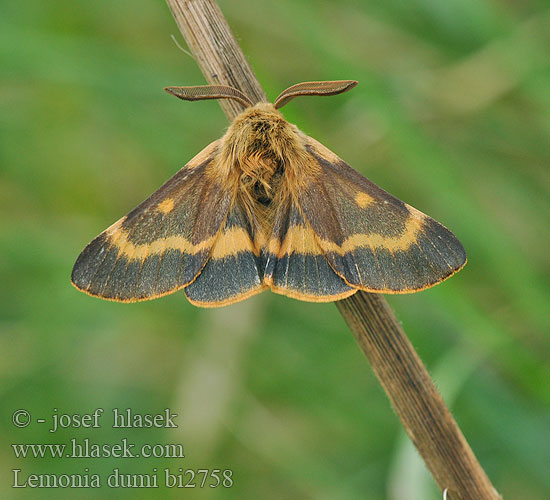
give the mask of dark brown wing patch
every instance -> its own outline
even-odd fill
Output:
[[[235,202],[229,213],[223,228],[218,235],[207,263],[195,281],[185,288],[185,292],[189,300],[195,305],[206,307],[216,307],[228,305],[243,300],[264,290],[266,287],[263,283],[263,268],[259,254],[255,249],[252,238],[252,233],[244,211],[239,204]]]
[[[274,292],[305,301],[318,302],[326,302],[342,299],[356,292],[356,290],[348,286],[343,279],[334,272],[324,255],[311,226],[304,220],[297,207],[288,199],[284,206],[279,208],[276,218],[271,238],[264,252],[266,265],[264,279]]]
[[[97,237],[85,248],[76,261],[72,274],[72,283],[82,291],[107,299],[128,302],[155,298],[175,291],[191,283],[200,272],[209,256],[221,226],[227,215],[233,195],[217,182],[211,172],[215,165],[219,141],[215,141],[200,153],[144,202]]]
[[[441,224],[386,192],[362,176],[329,150],[312,138],[306,137],[306,148],[321,169],[317,178],[312,177],[297,201],[317,237],[319,245],[332,267],[350,286],[373,292],[402,293],[417,291],[431,286],[445,279],[463,267],[466,261],[464,249],[456,237]]]

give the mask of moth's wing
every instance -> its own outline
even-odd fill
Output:
[[[358,291],[348,286],[344,280],[332,269],[324,255],[310,224],[304,219],[295,203],[289,198],[277,207],[272,235],[264,251],[265,272],[264,281],[274,292],[305,301],[318,302],[324,302],[342,299]]]
[[[438,222],[391,195],[358,173],[337,156],[317,141],[306,136],[304,140],[312,161],[319,167],[314,174],[308,177],[306,185],[299,195],[299,204],[305,217],[315,232],[317,240],[332,268],[351,286],[372,292],[403,293],[418,291],[437,284],[462,268],[466,262],[466,254],[460,242],[451,232]]]
[[[73,268],[72,281],[77,288],[89,294],[117,301],[130,302],[155,298],[175,291],[190,284],[201,271],[206,262],[230,207],[232,196],[216,179],[215,170],[219,145],[219,140],[209,145],[180,170],[158,190],[136,208],[97,237],[82,251]]]
[[[218,234],[209,259],[196,280],[184,289],[189,301],[195,305],[205,307],[217,307],[232,304],[243,300],[264,290],[266,286],[263,282],[263,268],[261,256],[254,243],[253,232],[245,210],[241,206],[237,200],[229,210],[228,216],[222,229]]]

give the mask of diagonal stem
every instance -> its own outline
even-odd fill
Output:
[[[500,496],[490,482],[441,397],[429,375],[385,299],[382,295],[359,292],[348,298],[335,303],[352,331],[388,396],[404,427],[442,491],[447,489],[447,500],[501,500]],[[215,0],[166,0],[176,21],[208,83],[228,85],[240,90],[255,102],[266,101],[266,96],[231,31]],[[232,120],[242,109],[238,102],[230,100],[221,100],[220,104],[228,119]]]
[[[182,1],[166,0],[175,20],[208,83],[214,85],[219,84],[231,86],[241,91],[255,103],[268,100],[266,95],[254,74],[216,2],[208,0],[194,0]],[[220,105],[229,120],[233,120],[243,109],[238,103],[227,100],[220,100]]]
[[[480,465],[425,368],[387,302],[382,295],[360,292],[336,304],[357,340],[383,387],[410,438],[442,491],[448,488],[447,499],[452,500],[496,500],[501,499]]]

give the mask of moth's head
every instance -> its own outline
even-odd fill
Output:
[[[288,88],[279,95],[273,104],[267,103],[260,103],[254,104],[250,98],[240,91],[232,87],[221,85],[190,86],[184,87],[167,87],[163,90],[181,99],[189,101],[211,99],[221,99],[225,98],[235,100],[248,109],[253,108],[266,111],[275,112],[294,98],[299,96],[310,95],[326,96],[339,94],[348,91],[357,85],[358,81],[348,80],[342,81],[332,81],[310,82],[299,83]]]
[[[233,126],[243,122],[251,123],[258,122],[258,123],[271,122],[275,123],[285,121],[281,114],[272,103],[266,102],[262,102],[249,106],[234,119]]]
[[[266,102],[261,102],[248,107],[237,116],[231,124],[227,132],[227,137],[229,137],[229,143],[238,143],[240,138],[245,138],[243,146],[243,153],[246,153],[246,149],[250,143],[261,144],[268,149],[270,144],[277,138],[288,138],[293,135],[291,130],[293,126],[287,122],[273,104]]]

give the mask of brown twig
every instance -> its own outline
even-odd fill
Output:
[[[447,489],[447,500],[497,500],[502,499],[490,482],[442,399],[429,375],[382,295],[359,292],[354,295],[335,303],[355,336],[361,348],[369,360],[407,432],[442,491]],[[242,52],[215,0],[167,0],[168,6],[209,84],[229,85],[242,91],[255,102],[266,101],[266,96]],[[221,100],[220,105],[230,121],[241,111],[240,104],[231,100]]]
[[[349,298],[338,302],[337,306],[356,338],[388,396],[406,431],[441,489],[448,489],[447,499],[476,500],[480,499],[494,500],[501,499],[483,470],[406,335],[384,297],[380,295],[359,292]]]
[[[208,83],[215,84],[229,85],[241,91],[255,103],[262,101],[268,101],[266,95],[254,74],[216,2],[197,0],[181,1],[166,0],[175,20]],[[243,109],[237,102],[227,99],[218,101],[228,119],[232,121]]]

